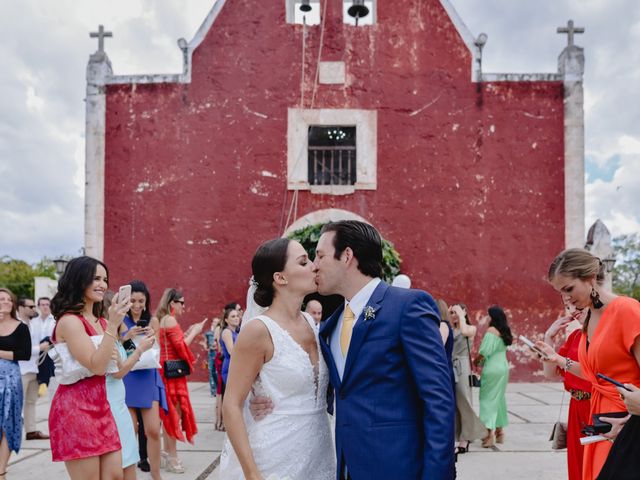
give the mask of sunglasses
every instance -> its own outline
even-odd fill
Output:
[[[183,305],[185,304],[185,301],[183,300],[175,300],[172,302],[177,303],[179,303]]]

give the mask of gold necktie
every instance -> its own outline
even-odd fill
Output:
[[[351,339],[352,334],[353,326],[355,319],[354,314],[351,309],[349,305],[346,305],[343,316],[343,321],[340,334],[340,343],[341,349],[343,356],[346,356],[349,346]]]

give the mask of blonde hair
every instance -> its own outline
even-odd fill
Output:
[[[183,298],[182,293],[176,289],[172,288],[166,288],[161,298],[157,308],[154,315],[158,320],[162,320],[165,316],[174,314],[170,310],[170,306],[171,302],[179,300]]]
[[[551,281],[558,275],[562,275],[574,279],[587,280],[594,277],[599,285],[603,284],[605,279],[605,267],[602,261],[587,250],[578,248],[572,248],[563,251],[553,260],[549,268],[548,275],[548,280]]]
[[[450,324],[451,323],[450,318],[449,312],[449,308],[446,302],[442,299],[438,299],[436,302],[440,315],[441,320]]]

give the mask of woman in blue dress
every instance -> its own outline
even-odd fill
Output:
[[[223,355],[222,376],[223,387],[222,390],[222,394],[224,397],[224,392],[227,382],[227,378],[229,369],[230,359],[233,351],[233,347],[236,341],[238,335],[237,331],[240,323],[240,316],[238,310],[234,309],[226,309],[221,324],[222,329],[221,336],[221,346]]]
[[[132,371],[123,378],[126,391],[126,404],[129,408],[135,431],[138,432],[138,423],[137,408],[141,413],[145,435],[151,476],[153,480],[160,480],[161,449],[160,444],[160,428],[161,422],[158,408],[168,411],[165,389],[162,379],[157,369],[140,369]],[[135,280],[129,283],[132,287],[131,308],[123,323],[126,329],[124,339],[142,338],[147,333],[157,334],[159,330],[159,323],[157,318],[151,316],[149,309],[150,303],[150,295],[146,285],[141,281]]]
[[[11,451],[18,453],[20,448],[22,435],[22,418],[23,394],[20,370],[18,360],[28,360],[31,355],[31,338],[27,325],[19,321],[16,316],[16,299],[12,292],[7,289],[0,288],[0,437],[0,480],[4,480]]]

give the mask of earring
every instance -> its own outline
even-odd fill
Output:
[[[593,307],[596,309],[601,309],[604,305],[600,298],[599,293],[593,287],[590,295]]]

